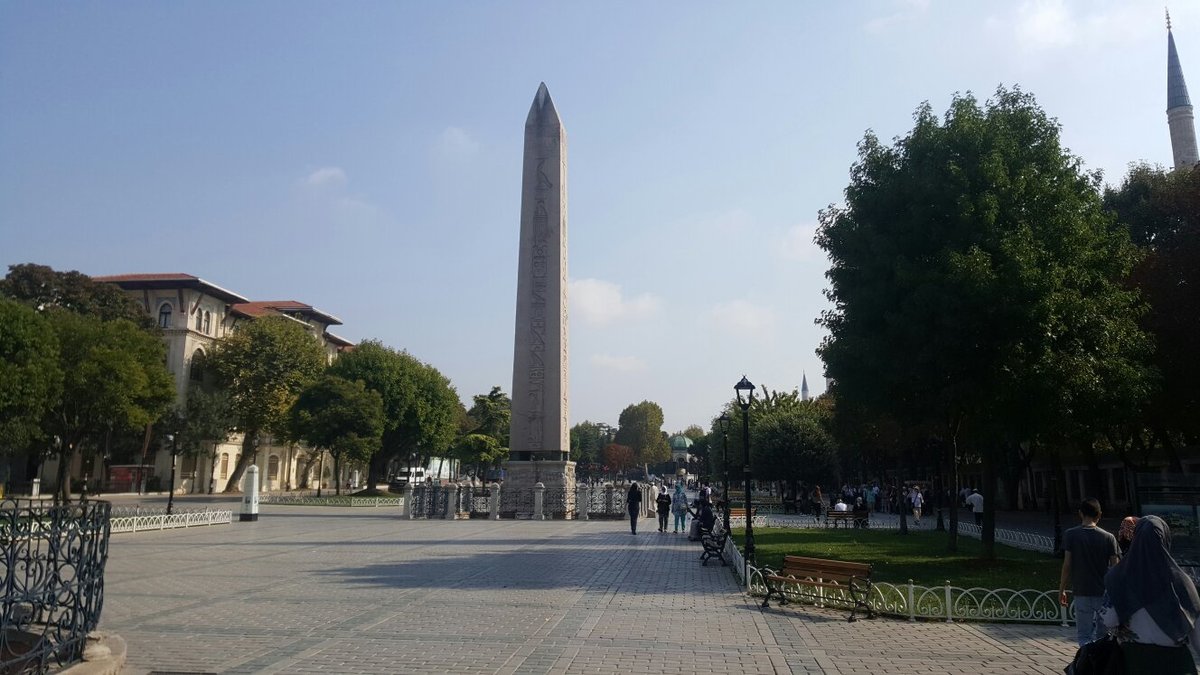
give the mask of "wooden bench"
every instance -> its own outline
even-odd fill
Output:
[[[868,602],[872,588],[870,564],[789,555],[785,556],[782,570],[776,572],[768,568],[762,574],[768,590],[761,607],[767,608],[772,595],[778,596],[781,605],[788,603],[785,587],[790,594],[810,598],[817,602],[829,599],[823,589],[834,589],[848,593],[852,609],[848,622],[857,621],[857,612],[861,609],[865,611],[868,618],[874,618],[874,613]]]
[[[826,527],[834,527],[835,529],[841,524],[848,528],[853,524],[854,519],[854,515],[852,511],[837,511],[833,509],[827,509],[825,515],[825,523]]]
[[[746,518],[746,509],[743,507],[736,508],[730,508],[729,513],[730,519],[742,519]],[[753,511],[754,515],[757,515],[757,507],[755,507]]]

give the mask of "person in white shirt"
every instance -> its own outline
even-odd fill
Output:
[[[924,498],[919,486],[915,486],[912,490],[910,495],[915,525],[920,526]]]
[[[1152,673],[1156,675],[1196,674],[1195,660],[1200,644],[1200,600],[1194,583],[1179,567],[1170,555],[1170,529],[1160,517],[1150,515],[1139,519],[1127,556],[1105,575],[1105,590],[1110,604],[1100,613],[1105,626],[1116,631],[1127,673]]]
[[[848,505],[844,502],[842,498],[838,498],[838,499],[834,506],[834,511],[839,512],[844,512],[848,511]]]
[[[979,526],[983,525],[984,501],[983,496],[976,490],[972,490],[972,493],[966,499],[968,506],[972,509],[974,516],[975,524]]]

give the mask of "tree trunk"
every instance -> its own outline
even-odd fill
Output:
[[[1169,434],[1157,426],[1154,431],[1155,436],[1166,452],[1172,471],[1178,474],[1184,474],[1183,466],[1177,449]]]
[[[59,452],[59,463],[57,467],[56,476],[57,483],[55,493],[57,499],[64,503],[68,503],[70,499],[69,470],[69,466],[75,454],[75,449],[73,444],[68,443],[66,447]]]
[[[958,438],[961,421],[951,423],[949,430],[951,453],[950,462],[951,466],[950,475],[951,496],[949,531],[947,541],[947,550],[952,553],[957,552],[959,509],[958,501],[960,488],[958,459],[959,457]]]
[[[256,453],[256,441],[259,429],[252,429],[245,432],[242,445],[242,451],[235,465],[234,471],[230,476],[223,493],[233,493],[240,492],[240,482],[245,470],[252,462]]]
[[[334,463],[333,479],[335,484],[335,496],[340,496],[341,485],[342,483],[340,472],[340,466],[341,462],[340,458],[341,454],[340,452],[337,453],[331,453]]]
[[[996,466],[996,456],[997,448],[992,445],[983,455],[982,471],[984,506],[983,522],[981,535],[982,545],[981,558],[992,561],[995,557],[995,508],[997,495]]]
[[[1103,503],[1106,499],[1103,489],[1101,472],[1095,448],[1094,440],[1090,438],[1079,438],[1078,443],[1079,448],[1084,456],[1087,467],[1087,488],[1088,494],[1084,494],[1084,498],[1095,498]]]

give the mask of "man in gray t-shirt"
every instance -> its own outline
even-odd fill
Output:
[[[1119,552],[1117,541],[1111,533],[1097,527],[1101,514],[1100,503],[1095,499],[1087,499],[1079,506],[1080,526],[1068,529],[1063,536],[1064,559],[1060,579],[1060,604],[1066,605],[1066,585],[1069,578],[1074,596],[1074,604],[1077,632],[1077,641],[1080,646],[1095,639],[1098,625],[1096,616],[1102,607],[1104,591],[1104,577],[1108,569],[1118,562]]]

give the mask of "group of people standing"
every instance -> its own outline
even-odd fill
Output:
[[[689,505],[687,493],[683,483],[678,481],[670,492],[664,487],[652,486],[651,493],[658,520],[658,532],[663,533],[668,532],[668,521],[673,516],[673,533],[688,532],[687,516],[691,515],[698,522],[700,527],[711,529],[715,521],[712,502],[712,491],[709,485],[705,484],[698,488],[694,508]],[[631,533],[636,536],[639,516],[641,512],[642,490],[638,482],[632,482],[627,495],[627,511],[629,516]]]
[[[1123,519],[1116,537],[1097,526],[1102,514],[1098,500],[1089,499],[1081,502],[1078,513],[1081,524],[1064,532],[1063,543],[1064,556],[1060,581],[1060,603],[1066,606],[1068,581],[1073,593],[1078,642],[1081,646],[1109,632],[1117,637],[1125,672],[1131,675],[1177,675],[1197,673],[1194,659],[1200,656],[1200,600],[1194,582],[1175,562],[1170,553],[1170,528],[1157,516]]]

